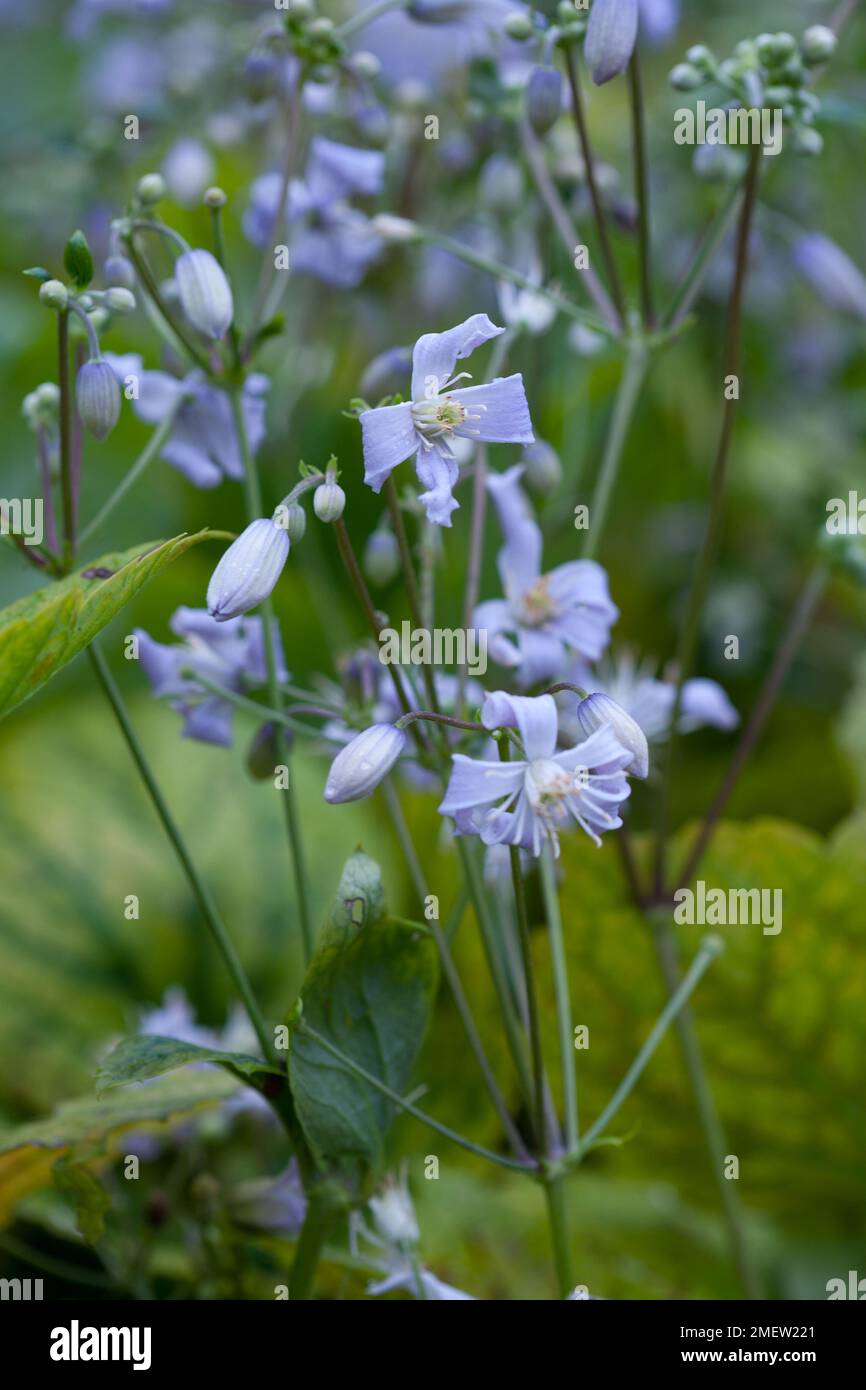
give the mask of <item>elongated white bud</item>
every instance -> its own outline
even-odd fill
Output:
[[[120,388],[114,372],[108,363],[101,359],[87,362],[80,367],[76,381],[76,398],[79,417],[87,430],[98,440],[103,440],[111,433],[118,421],[121,408]]]
[[[175,276],[180,302],[185,315],[191,324],[208,337],[217,340],[224,336],[233,319],[233,300],[231,288],[224,272],[215,257],[205,249],[195,249],[181,254],[175,265]]]
[[[603,727],[609,727],[625,750],[632,753],[632,760],[624,770],[629,774],[644,779],[648,774],[649,761],[647,740],[643,731],[634,719],[619,704],[606,694],[598,692],[589,696],[578,705],[577,716],[584,733],[588,735]]]
[[[325,801],[336,804],[357,800],[369,796],[395,764],[407,742],[407,734],[392,724],[376,724],[361,733],[340,751],[331,766],[324,791]]]
[[[256,607],[270,595],[287,560],[290,544],[286,529],[270,519],[263,518],[252,522],[222,556],[211,578],[207,592],[207,605],[210,615],[218,622],[229,620]]]
[[[636,42],[638,26],[638,0],[594,0],[589,18],[585,46],[585,56],[593,82],[601,86],[623,71],[631,58]]]

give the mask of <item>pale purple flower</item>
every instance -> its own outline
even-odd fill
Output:
[[[665,43],[677,29],[680,20],[681,8],[681,0],[639,0],[639,15],[640,33],[652,46],[659,46]]]
[[[429,86],[447,78],[474,58],[496,53],[502,60],[502,68],[515,61],[524,63],[526,45],[503,41],[503,24],[506,17],[516,12],[526,12],[526,7],[517,0],[451,0],[434,15],[434,6],[429,6],[425,22],[400,11],[384,13],[358,33],[353,41],[360,48],[374,53],[382,64],[382,81],[391,86],[409,82]],[[357,0],[357,8],[369,8],[365,0]]]
[[[181,472],[196,486],[207,489],[217,487],[225,477],[240,481],[244,475],[244,467],[229,399],[223,391],[208,383],[201,372],[195,370],[182,380],[160,370],[144,370],[140,355],[105,353],[105,360],[110,363],[122,387],[133,377],[138,383],[138,396],[131,401],[134,413],[147,424],[160,425],[176,404],[182,400],[170,436],[160,450],[160,457]],[[251,373],[244,381],[242,407],[246,432],[251,452],[255,455],[264,438],[266,419],[266,396],[270,386],[269,378],[260,373]]]
[[[637,662],[629,650],[605,661],[595,673],[579,662],[565,678],[593,694],[601,693],[610,697],[637,723],[650,743],[664,739],[668,734],[675,696],[675,686],[672,681],[660,680],[655,675],[656,665],[651,661]],[[684,682],[678,731],[683,734],[705,726],[730,732],[739,722],[739,715],[721,685],[706,678],[694,678]],[[574,703],[576,697],[564,693],[558,697],[561,704],[561,731],[568,736],[580,728]]]
[[[585,56],[592,80],[597,85],[602,85],[623,71],[629,62],[636,43],[638,26],[638,0],[594,0],[588,22],[585,45]]]
[[[361,420],[366,481],[377,494],[396,466],[414,456],[418,478],[426,490],[420,497],[429,521],[449,527],[451,512],[459,505],[451,493],[460,471],[452,446],[455,437],[478,442],[532,442],[534,437],[521,373],[469,388],[459,384],[469,373],[453,374],[456,362],[469,356],[476,348],[505,331],[492,323],[486,314],[476,314],[445,333],[424,335],[414,344],[411,401],[362,412]]]
[[[523,688],[560,674],[571,653],[582,653],[588,661],[597,661],[608,644],[611,627],[619,613],[609,596],[606,573],[596,562],[588,560],[569,561],[542,576],[542,535],[519,483],[524,466],[516,465],[500,475],[491,475],[487,484],[499,517],[505,543],[498,556],[498,567],[506,598],[482,602],[473,615],[474,626],[488,631],[488,651],[499,664],[516,669]]]
[[[232,1217],[241,1224],[286,1236],[295,1236],[300,1232],[307,1211],[307,1203],[296,1158],[291,1158],[282,1172],[273,1177],[250,1180],[233,1189],[229,1198]]]
[[[205,190],[213,181],[215,170],[215,162],[209,150],[200,140],[187,136],[177,140],[171,147],[162,163],[162,172],[173,199],[183,205],[192,207],[199,202]]]
[[[183,737],[220,746],[232,746],[234,704],[210,692],[196,678],[197,674],[237,694],[265,685],[267,676],[262,619],[255,617],[243,617],[219,623],[204,610],[179,607],[170,621],[171,631],[181,639],[180,643],[168,645],[157,642],[141,629],[135,629],[141,664],[156,696],[167,698],[172,707],[183,716]],[[278,628],[274,622],[273,631],[279,678],[287,680]],[[184,1036],[164,1029],[167,1036]]]
[[[798,238],[793,249],[794,264],[808,282],[830,308],[866,320],[866,277],[849,256],[831,239],[820,233],[806,233]]]
[[[497,692],[486,696],[480,721],[489,729],[518,728],[525,757],[507,762],[475,759],[456,753],[453,758],[453,772],[439,813],[454,817],[458,833],[479,835],[484,843],[517,845],[538,858],[547,842],[559,853],[558,833],[574,821],[599,845],[601,834],[622,825],[618,810],[631,793],[624,770],[633,758],[609,728],[600,729],[584,741],[567,750],[558,750],[558,710],[552,695],[531,698]]]

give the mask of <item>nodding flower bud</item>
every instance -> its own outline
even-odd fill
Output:
[[[799,237],[793,248],[793,260],[797,268],[830,308],[866,320],[866,278],[857,266],[839,246],[829,238],[820,233],[810,232]]]
[[[114,428],[119,418],[121,406],[121,395],[118,380],[111,366],[104,359],[96,359],[83,364],[78,372],[76,382],[76,398],[79,417],[87,430],[98,440],[104,440]]]
[[[284,524],[291,543],[296,544],[302,540],[306,530],[306,514],[303,507],[296,503],[286,509]]]
[[[533,35],[533,24],[528,14],[516,10],[506,17],[504,27],[506,34],[512,39],[518,41],[525,41]]]
[[[525,479],[528,486],[534,491],[542,495],[552,492],[558,484],[563,474],[558,454],[550,443],[537,438],[534,443],[527,446],[523,452],[523,460],[525,467]]]
[[[195,249],[182,253],[175,265],[175,278],[182,309],[190,323],[207,337],[217,340],[224,336],[233,319],[233,301],[231,288],[222,267],[211,253],[203,249]]]
[[[562,104],[562,80],[560,72],[555,68],[548,66],[535,66],[530,75],[527,87],[526,107],[529,124],[537,135],[543,136],[553,127],[560,115]]]
[[[118,286],[112,286],[103,293],[102,302],[110,311],[116,314],[125,314],[134,311],[136,307],[136,300],[134,295],[129,289]]]
[[[705,80],[705,75],[695,66],[689,63],[679,63],[670,71],[669,80],[673,88],[680,91],[692,91],[701,85]]]
[[[138,183],[136,192],[139,202],[148,206],[158,203],[166,196],[167,188],[166,181],[160,173],[151,173],[142,177]]]
[[[834,53],[838,42],[836,34],[829,27],[822,25],[814,25],[807,29],[802,36],[801,47],[803,61],[809,65],[816,65],[827,61]]]
[[[131,262],[125,257],[118,255],[107,257],[103,267],[103,272],[106,283],[112,286],[121,286],[130,290],[134,288],[136,281],[135,269]]]
[[[338,753],[331,766],[324,791],[325,800],[333,805],[361,799],[371,794],[396,763],[407,742],[407,733],[392,724],[374,724],[357,736]]]
[[[261,518],[252,522],[223,554],[214,571],[207,589],[207,605],[210,615],[218,622],[226,621],[247,612],[256,607],[270,595],[285,565],[290,549],[289,537],[285,528],[269,518]]]
[[[637,0],[595,0],[588,19],[585,47],[585,56],[593,82],[598,86],[606,83],[625,69],[633,53],[637,37],[639,13]]]
[[[577,717],[584,732],[588,735],[603,727],[609,727],[622,747],[632,754],[632,759],[624,771],[640,778],[647,778],[649,763],[647,739],[643,731],[634,719],[619,704],[606,694],[598,692],[581,701],[577,708]]]
[[[381,587],[391,582],[396,576],[400,567],[400,556],[398,544],[394,535],[390,530],[382,528],[373,532],[368,539],[363,556],[363,570],[369,581],[376,587]]]
[[[40,286],[39,295],[40,300],[51,308],[59,310],[65,310],[68,303],[68,291],[63,282],[56,280],[47,280]]]
[[[342,517],[346,502],[346,496],[344,490],[334,481],[328,479],[316,489],[313,496],[313,508],[318,519],[326,523],[333,523]]]

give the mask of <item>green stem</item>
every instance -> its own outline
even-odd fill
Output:
[[[280,792],[295,883],[305,964],[312,958],[315,942],[309,904],[309,891],[294,784],[290,774],[287,787]],[[256,466],[249,446],[242,406],[242,385],[235,384],[229,391],[232,413],[244,467],[245,489],[248,519],[250,523],[263,515],[263,504]],[[261,605],[262,628],[270,705],[274,710],[282,712],[284,707],[276,655],[275,634],[276,621],[272,601],[269,596]],[[275,724],[275,742],[280,763],[289,767],[289,752],[282,723]]]
[[[585,533],[583,558],[594,558],[604,530],[610,503],[630,425],[648,367],[648,351],[645,343],[634,336],[629,341],[623,371],[613,409],[603,455],[589,509],[589,526]]]
[[[581,1147],[582,1154],[588,1152],[614,1117],[633,1089],[671,1023],[683,1007],[708,967],[724,948],[720,938],[710,936],[704,939],[685,977],[676,985],[671,996],[634,1061],[605,1109],[586,1134]]]
[[[697,249],[693,260],[686,273],[664,318],[664,327],[669,330],[674,329],[685,319],[704,281],[707,272],[720,246],[729,232],[740,204],[743,190],[742,185],[738,183],[733,186],[708,225]]]
[[[302,1017],[298,1027],[348,1069],[377,1090],[395,1105],[444,1137],[477,1156],[497,1165],[513,1171],[533,1172],[534,1164],[511,1159],[480,1146],[441,1123],[395,1092],[378,1078],[348,1056],[312,1027]]]
[[[311,1298],[317,1268],[334,1219],[334,1214],[331,1204],[320,1195],[313,1194],[310,1199],[296,1249],[289,1282],[289,1296],[291,1301],[305,1301]]]
[[[628,67],[631,111],[636,194],[638,207],[640,276],[643,323],[649,331],[655,326],[655,315],[652,276],[652,261],[649,201],[649,184],[641,74],[639,55],[636,46]]]
[[[727,467],[739,397],[726,392],[720,433],[710,486],[709,514],[701,551],[696,564],[676,659],[676,689],[669,724],[656,845],[654,891],[657,896],[663,893],[670,817],[670,803],[684,685],[691,674],[697,647],[703,610],[720,535]],[[756,145],[752,151],[740,219],[734,275],[731,294],[722,377],[729,379],[738,375],[741,345],[743,305],[751,230],[756,202],[763,147]]]
[[[274,1058],[272,1042],[243,967],[209,892],[192,860],[180,830],[161,792],[128,714],[120,693],[99,646],[94,641],[87,650],[96,676],[112,708],[118,724],[167,836],[175,851],[206,925],[246,1008],[264,1057],[270,1061]]]
[[[564,1119],[566,1148],[569,1156],[579,1153],[580,1139],[573,1025],[569,989],[568,972],[553,856],[549,845],[544,845],[539,866],[550,944],[554,982],[565,1114]]]
[[[742,1211],[734,1182],[724,1176],[725,1158],[729,1150],[724,1131],[718,1115],[705,1069],[691,1009],[685,1007],[676,1016],[676,1026],[680,1047],[721,1199],[733,1258],[748,1299],[762,1298],[760,1282],[747,1245]],[[650,919],[653,926],[657,954],[668,991],[673,994],[685,984],[685,980],[681,983],[674,938],[669,922],[657,916]]]
[[[144,473],[172,432],[175,422],[183,401],[181,400],[175,405],[153,433],[148,442],[117,487],[96,514],[82,531],[80,539],[83,543],[100,527]]]
[[[255,716],[261,723],[274,722],[283,725],[287,728],[308,735],[313,731],[310,727],[293,718],[282,710],[275,710],[252,699],[244,696],[214,681],[193,669],[192,677],[198,685],[215,696],[230,703],[237,708]]]
[[[411,552],[393,477],[389,475],[384,488],[387,504],[400,555],[406,591],[412,622],[416,629],[423,630],[424,624],[421,600],[413,565]],[[426,663],[422,665],[422,676],[429,705],[431,710],[438,713],[439,707],[432,671]]]
[[[68,312],[64,310],[58,313],[58,379],[60,396],[59,407],[59,444],[63,524],[63,561],[67,569],[73,563],[75,552],[75,504],[71,462],[70,414],[72,405],[69,366],[69,349]]]
[[[561,1298],[567,1297],[575,1287],[575,1280],[566,1197],[566,1188],[567,1174],[561,1173],[546,1180],[544,1186],[549,1226],[553,1248],[559,1294]]]

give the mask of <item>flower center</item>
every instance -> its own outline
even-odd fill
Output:
[[[412,413],[415,427],[425,440],[431,443],[445,436],[452,435],[469,417],[468,412],[460,402],[447,395],[412,404]]]
[[[562,767],[552,759],[540,758],[530,763],[525,778],[526,792],[534,813],[549,826],[567,820],[568,812],[565,802],[567,798],[580,795],[583,783],[580,777]]]
[[[518,615],[521,625],[532,628],[541,626],[556,614],[556,605],[549,591],[549,578],[543,575],[522,595],[517,604]]]

